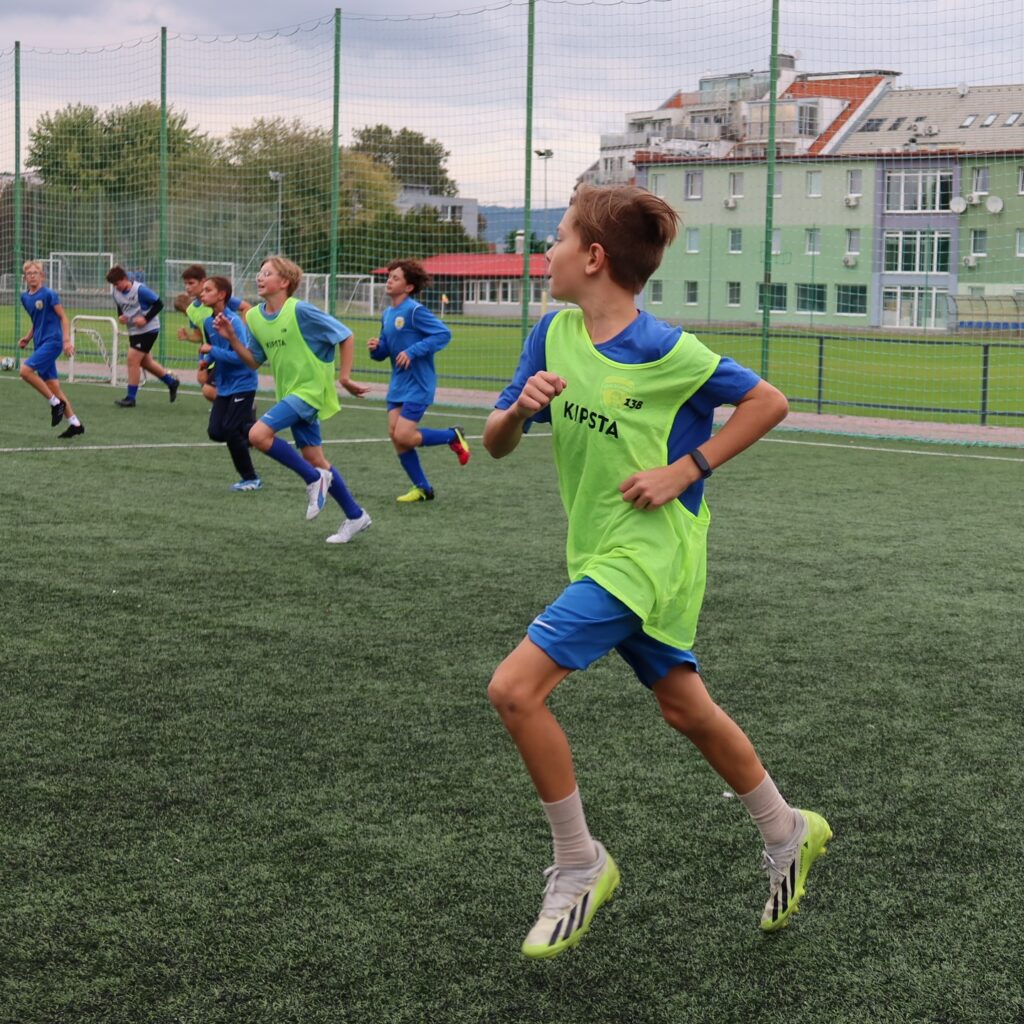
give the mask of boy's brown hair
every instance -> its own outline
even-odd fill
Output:
[[[106,281],[111,284],[115,284],[120,281],[128,278],[128,274],[123,267],[117,265],[112,267],[105,276]]]
[[[675,238],[678,230],[679,216],[667,202],[645,189],[634,186],[593,186],[581,185],[575,190],[570,207],[574,213],[575,226],[583,245],[600,244],[605,250],[610,276],[615,283],[637,295],[660,264],[665,250]]]
[[[215,287],[217,291],[224,294],[224,300],[226,304],[231,299],[233,291],[231,280],[223,276],[212,276],[205,279]]]
[[[261,266],[270,264],[277,273],[288,281],[287,293],[290,298],[297,289],[302,277],[302,270],[297,264],[279,255],[272,255],[263,260]]]
[[[432,279],[429,273],[425,270],[420,262],[412,259],[397,259],[391,261],[386,268],[389,273],[395,269],[402,269],[406,282],[413,286],[412,294],[416,294],[428,287]]]
[[[191,264],[182,271],[181,276],[182,280],[199,281],[207,279],[206,268],[199,264]]]
[[[175,310],[180,313],[186,313],[193,300],[187,293],[183,292],[177,294],[172,302]]]

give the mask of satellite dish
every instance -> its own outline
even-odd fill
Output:
[[[958,93],[960,97],[964,97],[968,94],[969,90],[969,85],[965,82],[962,81],[957,84],[956,88]]]
[[[990,195],[986,200],[986,209],[992,214],[998,214],[1004,209],[1004,203],[1000,196]]]
[[[956,214],[962,214],[967,208],[967,203],[964,197],[960,196],[955,196],[950,199],[949,205],[949,209]]]

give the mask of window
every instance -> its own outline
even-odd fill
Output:
[[[460,205],[442,205],[439,209],[439,220],[442,222],[461,222],[464,208]]]
[[[702,197],[703,179],[703,171],[690,171],[685,173],[684,182],[684,196],[686,200],[700,200]]]
[[[861,228],[846,229],[846,253],[859,254],[861,250]]]
[[[802,103],[798,105],[798,113],[797,134],[803,136],[817,136],[819,129],[819,117],[818,104],[814,103]]]
[[[661,304],[663,301],[663,281],[659,279],[652,279],[650,282],[650,300],[652,304]]]
[[[822,194],[822,171],[808,171],[806,174],[806,195],[809,197],[820,197]]]
[[[699,290],[697,281],[684,281],[685,289],[685,301],[687,305],[696,305],[698,302]]]
[[[741,305],[741,282],[731,281],[727,283],[727,305],[731,307],[737,307]],[[1024,232],[1019,231],[1018,236],[1024,235]]]
[[[1024,257],[1024,229],[1018,228],[1016,231],[1016,257]]]
[[[734,198],[741,198],[744,194],[744,172],[730,172],[729,177],[729,195]]]
[[[1018,194],[1024,195],[1024,166],[1020,166],[1018,169]]]
[[[536,304],[543,302],[545,289],[545,280],[541,278],[531,280],[531,302]]]
[[[796,312],[821,314],[826,312],[826,298],[827,286],[823,284],[796,284]]]
[[[983,256],[987,255],[987,229],[971,229],[970,236],[970,251],[972,255],[979,256]]]
[[[933,170],[894,170],[886,173],[885,186],[885,212],[926,212],[949,209],[949,201],[952,195],[952,172]]]
[[[867,296],[868,290],[866,285],[836,285],[836,312],[840,315],[850,315],[863,316],[867,315]]]
[[[846,176],[847,182],[847,193],[853,195],[859,196],[863,194],[863,170],[859,168],[847,170]]]
[[[865,121],[865,123],[859,129],[860,132],[879,132],[886,119],[884,118],[873,118]]]
[[[963,121],[959,126],[961,128],[965,128],[969,127],[973,125],[977,118],[977,114],[970,114],[965,117]]]
[[[778,255],[782,253],[781,229],[773,229],[772,238],[771,251],[773,255]]]
[[[650,186],[650,191],[655,195],[664,199],[665,193],[665,180],[666,176],[662,173],[651,174],[649,178]]]
[[[1015,125],[1019,120],[1022,115],[1022,112],[1014,112],[1009,115],[1003,126],[1007,127]]]
[[[943,289],[908,286],[884,288],[882,295],[882,326],[886,327],[920,329],[944,329],[946,321],[947,292]]]
[[[728,252],[734,254],[742,253],[742,229],[732,228],[728,230]]]
[[[774,176],[774,185],[773,198],[780,198],[783,194],[783,172],[776,168]]]
[[[768,285],[769,293],[769,307],[771,311],[785,312],[787,308],[787,285],[773,283]],[[764,310],[764,293],[765,285],[760,281],[757,286],[757,293],[758,299],[757,308],[759,312]]]
[[[974,167],[972,174],[972,192],[983,194],[988,194],[989,190],[989,168],[985,166],[983,167]]]
[[[884,257],[883,270],[888,273],[948,273],[950,257],[950,232],[908,231],[887,231],[884,236]]]
[[[688,253],[698,253],[700,250],[700,228],[687,228],[685,231],[685,251]]]
[[[517,279],[505,279],[500,282],[500,301],[503,303],[518,303],[520,300],[521,288],[521,282]]]
[[[890,125],[888,129],[890,131],[894,131],[898,130],[906,119],[905,117],[896,117]]]
[[[981,128],[986,128],[991,126],[996,121],[998,117],[998,113],[994,113],[986,116],[985,120],[978,126]]]
[[[815,255],[820,254],[821,230],[816,228],[805,229],[805,253],[809,255]]]

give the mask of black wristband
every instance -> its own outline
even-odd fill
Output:
[[[703,454],[699,449],[694,449],[688,453],[689,457],[694,461],[701,473],[702,477],[706,479],[712,475],[713,471],[707,460]]]

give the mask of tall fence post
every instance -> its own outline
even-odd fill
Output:
[[[772,244],[775,182],[777,97],[778,75],[779,0],[772,1],[770,69],[769,113],[767,148],[765,223],[765,233],[763,259],[762,332],[762,351],[761,376],[766,378],[768,371],[768,339],[771,315],[772,267]]]
[[[991,345],[987,343],[982,345],[982,366],[981,387],[979,408],[981,425],[987,425],[990,364],[990,351]]]
[[[331,195],[330,218],[329,271],[327,294],[327,309],[334,316],[336,306],[338,255],[340,165],[340,70],[341,48],[341,8],[336,8],[334,14],[333,112],[332,135]],[[371,314],[372,312],[372,284],[371,286]]]
[[[14,303],[14,332],[16,340],[21,336],[20,321],[21,303],[17,296],[21,277],[22,251],[22,185],[21,162],[21,118],[20,73],[21,60],[20,41],[14,43],[14,96],[15,100],[14,119],[13,243],[12,249],[13,261],[12,270],[15,296]],[[16,349],[15,357],[16,363],[20,366],[21,349]]]
[[[817,382],[816,405],[817,414],[821,416],[823,409],[824,373],[825,349],[825,340],[824,336],[818,336]]]
[[[533,92],[535,32],[535,10],[536,0],[529,0],[527,26],[528,35],[527,46],[525,147],[524,204],[524,245],[522,279],[521,312],[521,334],[525,337],[529,327],[529,305],[531,290],[530,270],[532,251],[532,219],[531,215],[532,195],[533,117]]]
[[[160,39],[161,53],[161,77],[160,81],[161,107],[159,170],[159,246],[157,279],[153,290],[162,295],[168,283],[164,281],[168,247],[168,119],[167,96],[167,28],[162,26]],[[161,362],[165,358],[166,348],[166,332],[161,330],[159,344]],[[163,296],[168,305],[170,296]]]

